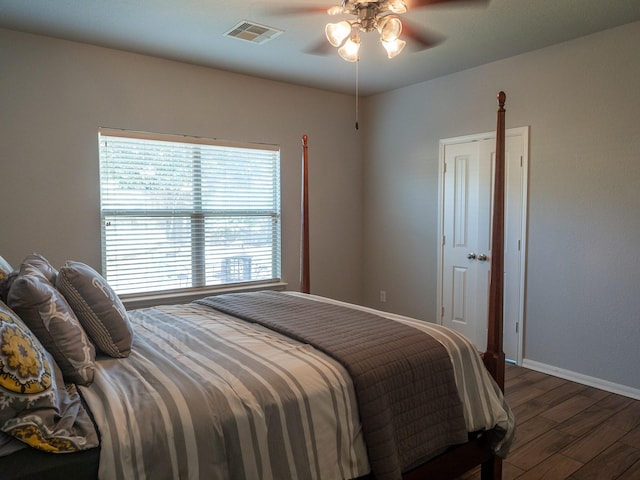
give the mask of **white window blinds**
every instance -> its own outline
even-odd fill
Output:
[[[99,135],[103,275],[118,294],[128,294],[214,286],[226,284],[276,281],[280,279],[280,195],[279,148],[267,145],[240,145],[199,138],[179,137],[101,129]]]

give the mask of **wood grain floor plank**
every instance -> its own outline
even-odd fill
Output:
[[[508,395],[512,393],[514,389],[521,389],[524,387],[531,388],[535,387],[537,383],[545,380],[546,378],[545,374],[529,370],[525,373],[519,376],[515,376],[511,379],[507,380],[508,383],[505,384],[505,391]]]
[[[640,460],[639,460],[617,478],[616,480],[636,480],[640,479]]]
[[[560,431],[553,429],[532,440],[532,441],[514,451],[508,458],[510,463],[523,470],[528,470],[560,451],[574,441],[575,438]]]
[[[624,408],[618,412],[608,420],[611,425],[628,432],[640,425],[640,401],[633,401]]]
[[[520,424],[525,422],[532,418],[540,415],[544,412],[549,409],[549,405],[540,401],[536,398],[535,398],[511,408],[515,416],[517,424]]]
[[[519,480],[564,480],[583,466],[583,464],[573,459],[566,457],[561,454],[554,454],[546,460],[516,478]]]
[[[507,393],[507,397],[509,400],[509,405],[512,410],[516,408],[521,405],[536,399],[547,393],[545,390],[540,390],[533,386],[527,385],[522,385],[515,390],[510,393]]]
[[[592,459],[597,456],[619,440],[623,434],[619,429],[603,424],[592,430],[589,434],[581,437],[565,448],[561,453],[566,456],[584,464],[588,463]]]
[[[632,430],[622,437],[620,441],[630,446],[636,447],[640,447],[640,425]],[[638,478],[640,479],[640,475]]]
[[[538,399],[543,402],[551,405],[555,405],[560,403],[578,394],[586,389],[588,387],[572,382],[567,382],[559,387],[549,391]]]
[[[627,471],[633,467],[636,462],[640,459],[640,450],[624,444],[620,442],[616,442],[611,446],[590,461],[572,475],[579,480],[614,480],[623,475]]]
[[[512,447],[512,451],[514,452],[519,448],[528,444],[542,435],[550,431],[558,425],[553,421],[540,416],[537,416],[521,424],[517,423],[515,438]]]
[[[506,382],[506,397],[516,417],[516,435],[511,451],[503,463],[503,480],[597,480],[601,479],[630,480],[640,480],[640,401],[512,365],[507,365],[505,376]],[[480,480],[480,470],[476,469],[457,480]]]
[[[573,417],[597,402],[597,400],[583,395],[581,393],[567,398],[541,414],[541,416],[560,423],[567,420],[572,417]]]
[[[535,384],[535,388],[548,392],[568,383],[570,382],[566,380],[558,377],[546,375],[545,377],[539,379]]]
[[[529,386],[519,386],[516,390],[506,394],[509,400],[509,404],[513,411],[521,405],[526,404],[532,401],[537,401],[538,404],[545,405],[546,410],[549,408],[548,404],[539,400],[539,398],[548,392]]]
[[[599,389],[593,387],[589,387],[580,393],[583,395],[588,396],[600,401],[602,401],[610,397],[616,397],[609,392]]]
[[[595,404],[561,423],[558,428],[564,432],[578,437],[587,434],[599,425],[604,422],[616,413],[598,404]]]
[[[613,412],[617,412],[631,406],[635,405],[637,410],[638,402],[630,398],[621,395],[611,394],[603,399],[598,402],[598,406],[599,405],[612,411]],[[640,423],[640,415],[638,419]]]
[[[503,461],[503,480],[515,480],[522,476],[526,472],[507,461]]]

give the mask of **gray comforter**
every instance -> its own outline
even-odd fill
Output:
[[[258,323],[304,343],[308,343],[334,358],[344,365],[353,381],[371,468],[377,480],[392,480],[400,478],[402,472],[428,459],[448,446],[467,442],[467,433],[461,403],[457,391],[451,362],[445,348],[431,336],[403,324],[386,319],[374,314],[327,303],[310,302],[306,299],[275,292],[256,292],[213,296],[196,302],[249,321]]]
[[[167,480],[208,478],[214,480],[257,479],[346,479],[360,477],[370,472],[369,457],[364,441],[359,409],[351,376],[341,364],[318,349],[255,323],[251,323],[200,304],[153,307],[129,312],[136,336],[131,354],[127,359],[104,358],[97,361],[94,384],[81,389],[99,428],[101,440],[100,480],[137,479]],[[437,325],[345,304],[317,296],[287,293],[312,305],[333,304],[385,317],[410,328],[411,333],[425,332],[445,349],[451,365],[467,431],[490,430],[495,433],[495,451],[506,455],[514,433],[513,416],[500,391],[487,373],[473,344],[456,332]],[[362,371],[369,369],[363,359]]]

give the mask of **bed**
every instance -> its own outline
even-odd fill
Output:
[[[151,479],[198,478],[224,479],[255,478],[399,479],[453,478],[481,464],[482,479],[501,479],[501,460],[507,453],[514,434],[514,418],[502,394],[504,383],[504,354],[502,350],[502,262],[504,167],[504,93],[500,91],[498,112],[489,326],[487,350],[480,356],[471,342],[454,331],[432,324],[310,294],[308,206],[308,141],[303,136],[303,179],[301,268],[300,292],[255,292],[212,296],[184,305],[167,305],[125,312],[112,308],[125,323],[107,324],[87,304],[72,275],[88,275],[94,286],[100,275],[76,263],[59,269],[55,283],[77,309],[92,340],[75,349],[89,356],[94,343],[98,354],[90,365],[79,357],[57,361],[58,345],[40,341],[41,363],[54,365],[20,388],[43,391],[57,387],[57,397],[66,398],[64,412],[76,415],[64,425],[62,437],[71,447],[67,453],[50,453],[34,448],[19,448],[31,438],[18,442],[6,432],[0,436],[0,470],[3,478]],[[30,334],[21,320],[4,316],[3,328],[21,329],[21,336]],[[28,309],[18,302],[16,312],[28,315]],[[53,274],[36,261],[43,277]],[[69,374],[77,375],[76,385],[65,381]],[[10,371],[5,355],[3,373]],[[6,389],[8,374],[0,379]]]

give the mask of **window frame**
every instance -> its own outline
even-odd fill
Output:
[[[125,216],[146,216],[163,215],[167,218],[184,218],[185,214],[190,216],[191,248],[191,286],[177,288],[163,288],[155,290],[143,289],[133,292],[129,291],[122,293],[118,292],[118,287],[114,288],[125,302],[134,303],[146,302],[151,298],[155,304],[160,299],[180,298],[185,299],[194,298],[205,293],[215,293],[222,291],[253,290],[267,288],[283,288],[285,284],[281,280],[282,266],[282,211],[281,200],[280,147],[276,145],[234,142],[210,138],[143,132],[110,128],[99,128],[98,139],[100,170],[101,257],[103,273],[108,282],[113,266],[109,264],[107,238],[108,219],[110,215]],[[141,215],[145,208],[131,209],[115,209],[104,206],[105,200],[103,171],[104,161],[103,142],[114,139],[129,139],[145,142],[169,142],[198,149],[210,147],[230,149],[253,150],[264,152],[272,152],[274,156],[273,175],[274,203],[273,210],[255,209],[233,209],[216,213],[204,208],[203,193],[204,186],[197,181],[202,175],[202,164],[194,157],[194,187],[193,194],[195,207],[184,211],[169,211],[161,209],[156,209]],[[209,219],[231,216],[245,218],[269,215],[272,220],[273,237],[271,241],[271,255],[269,259],[272,265],[271,277],[254,280],[245,278],[215,283],[206,281],[207,257],[207,238],[205,222]],[[234,270],[242,275],[242,270]]]

